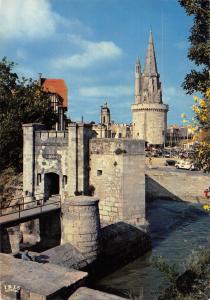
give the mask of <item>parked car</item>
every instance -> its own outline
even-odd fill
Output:
[[[176,168],[179,169],[195,170],[197,169],[192,161],[188,160],[179,160],[181,161],[177,161],[177,163],[175,165]]]
[[[170,158],[170,153],[165,151],[163,153],[163,157],[168,158]]]
[[[175,166],[176,162],[176,160],[166,160],[165,162],[165,166]]]

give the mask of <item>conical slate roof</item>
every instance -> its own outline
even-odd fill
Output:
[[[157,75],[158,71],[157,72],[157,67],[155,53],[153,40],[152,33],[150,30],[149,41],[149,42],[147,50],[145,64],[144,71],[144,75]]]

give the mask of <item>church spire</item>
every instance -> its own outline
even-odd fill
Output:
[[[146,56],[144,71],[144,75],[148,76],[149,75],[156,75],[158,74],[156,60],[154,46],[152,34],[152,33],[150,30],[149,41]]]

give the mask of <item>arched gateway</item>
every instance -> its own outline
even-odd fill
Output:
[[[50,173],[46,173],[44,176],[44,194],[46,199],[47,199],[53,195],[55,195],[59,194],[60,190],[60,184],[59,175],[55,173],[51,172]]]

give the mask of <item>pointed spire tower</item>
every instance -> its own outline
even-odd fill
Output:
[[[153,40],[152,31],[150,31],[149,37],[149,41],[147,50],[145,64],[144,71],[144,75],[147,76],[156,76],[158,75],[156,59],[155,53]]]
[[[144,103],[162,103],[162,92],[161,83],[159,79],[159,74],[157,69],[157,65],[154,46],[152,32],[150,31],[149,37],[149,41],[146,56],[144,70],[142,77],[142,95],[141,102]]]
[[[142,139],[151,144],[156,145],[163,145],[165,142],[165,138],[167,130],[167,119],[168,105],[163,104],[162,99],[162,91],[159,73],[158,74],[154,45],[153,41],[152,32],[150,31],[149,37],[149,41],[147,50],[143,75],[141,72],[140,61],[138,57],[137,59],[135,67],[135,101],[131,108],[132,108],[133,122],[133,138]]]

